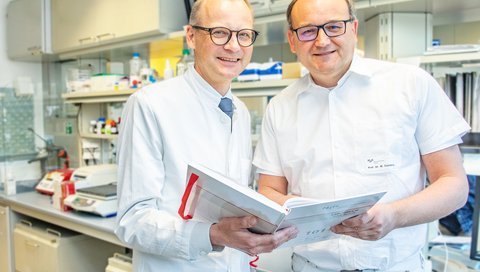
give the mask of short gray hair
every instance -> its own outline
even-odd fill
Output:
[[[289,27],[290,28],[292,28],[292,23],[291,14],[294,6],[297,2],[299,0],[292,0],[287,9],[286,14]],[[347,2],[348,10],[350,18],[356,18],[355,12],[354,1],[352,0],[345,0],[346,4]]]

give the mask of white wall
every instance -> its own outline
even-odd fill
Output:
[[[0,88],[12,88],[14,85],[14,80],[20,77],[30,77],[33,84],[34,84],[35,96],[34,100],[39,101],[40,106],[35,102],[35,120],[35,127],[37,127],[37,123],[43,124],[43,121],[39,120],[37,121],[38,118],[43,119],[43,114],[41,114],[42,92],[42,70],[41,63],[11,61],[7,56],[6,33],[6,18],[7,6],[10,0],[0,0]],[[38,178],[40,169],[38,163],[28,164],[25,162],[16,162],[12,163],[0,163],[0,181],[4,181],[4,174],[9,171],[19,180]],[[21,164],[21,168],[17,166]],[[10,169],[5,169],[6,166]]]

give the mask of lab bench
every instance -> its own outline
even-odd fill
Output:
[[[113,233],[116,219],[115,217],[105,218],[90,214],[71,211],[65,212],[55,209],[51,203],[51,196],[43,195],[35,191],[31,191],[9,196],[4,194],[4,192],[0,192],[0,206],[2,213],[2,220],[0,228],[5,229],[1,234],[1,238],[8,243],[1,245],[0,252],[0,260],[7,259],[10,261],[8,266],[0,267],[0,271],[15,271],[13,264],[15,263],[14,248],[14,233],[15,225],[24,220],[38,220],[92,237],[93,238],[105,241],[113,245],[119,249],[119,253],[123,253],[127,249]]]

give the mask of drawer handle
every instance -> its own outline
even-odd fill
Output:
[[[93,42],[94,38],[95,37],[84,37],[86,38],[82,38],[78,40],[80,44],[81,44],[86,41],[92,40]]]
[[[25,244],[28,246],[36,248],[39,247],[39,244],[30,242],[31,241],[25,241]]]
[[[61,233],[58,231],[48,228],[47,227],[46,232],[50,234],[57,235],[59,237],[61,237]]]
[[[23,219],[19,221],[21,222],[19,223],[26,225],[30,227],[32,227],[32,223],[29,221]]]
[[[32,46],[34,47],[30,47],[26,49],[31,52],[32,51],[40,51],[41,49],[41,47],[39,46]]]
[[[114,39],[115,35],[114,33],[103,33],[105,34],[100,34],[95,37],[99,40],[100,40],[105,37],[109,37],[109,35],[112,39],[113,37]]]

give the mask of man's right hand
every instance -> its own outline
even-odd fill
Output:
[[[248,216],[246,217],[236,217],[224,218],[217,223],[211,226],[210,231],[210,239],[213,246],[225,246],[237,249],[250,255],[253,256],[258,254],[272,251],[290,239],[295,238],[298,232],[295,227],[290,227],[280,230],[273,234],[256,234],[249,231],[248,229],[256,225],[258,219],[253,216]]]

